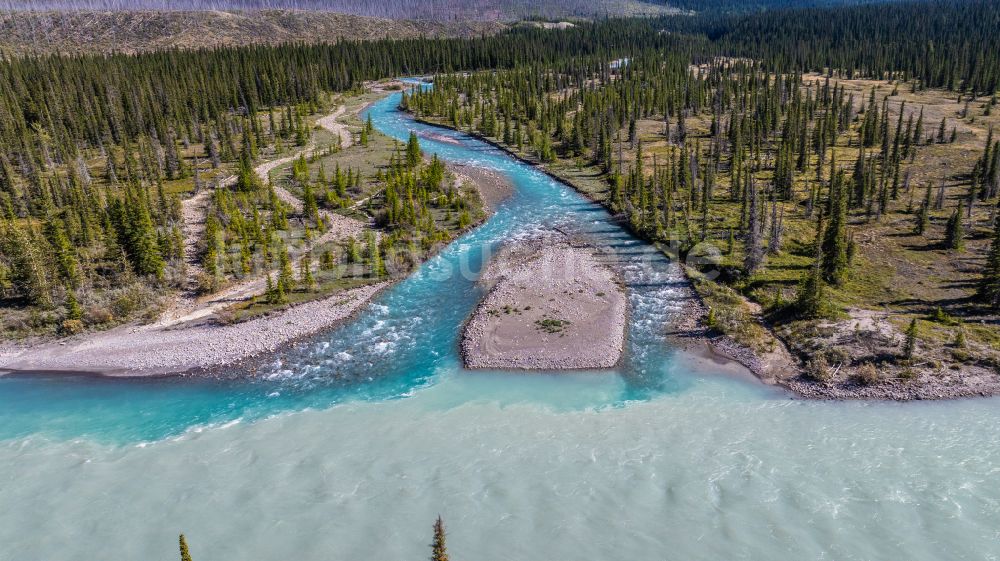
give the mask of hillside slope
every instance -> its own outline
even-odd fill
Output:
[[[250,12],[192,11],[169,12],[159,11],[116,11],[100,12],[78,11],[56,12],[14,11],[0,12],[0,52],[20,54],[57,51],[67,53],[122,51],[127,52],[147,51],[171,47],[197,48],[254,43],[331,42],[342,39],[363,39],[453,36],[476,36],[495,33],[506,26],[495,22],[449,22],[394,20],[315,11],[270,10]]]
[[[576,16],[581,17],[643,15],[661,15],[672,10],[664,0],[386,0],[375,2],[367,0],[102,0],[7,0],[0,5],[17,10],[83,10],[96,11],[119,10],[157,10],[176,11],[199,10],[270,10],[281,9],[325,11],[373,17],[400,19],[463,20],[499,20],[510,21],[532,17],[561,18]]]

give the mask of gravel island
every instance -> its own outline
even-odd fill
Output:
[[[611,368],[617,364],[623,352],[628,305],[623,285],[614,270],[603,263],[602,255],[592,247],[574,241],[560,234],[552,234],[530,240],[515,242],[504,247],[491,261],[480,277],[480,282],[492,286],[465,327],[462,343],[462,353],[466,368],[554,370]]]

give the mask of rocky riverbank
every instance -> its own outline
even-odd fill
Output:
[[[326,298],[298,305],[282,312],[232,325],[208,323],[171,329],[160,325],[124,326],[101,333],[89,334],[20,349],[9,349],[0,355],[0,373],[22,371],[40,372],[44,371],[77,372],[123,377],[141,377],[181,373],[194,370],[205,370],[228,366],[274,351],[298,339],[318,333],[348,319],[390,283],[382,282],[348,290]]]
[[[669,327],[669,335],[681,347],[696,354],[739,363],[763,383],[785,389],[798,398],[835,401],[858,400],[901,401],[955,399],[1000,395],[1000,377],[990,365],[972,363],[950,368],[944,366],[950,346],[926,342],[922,343],[923,360],[907,362],[901,359],[905,334],[879,313],[857,309],[848,310],[848,317],[837,321],[817,321],[807,330],[811,332],[807,339],[793,334],[786,328],[782,338],[767,330],[767,340],[755,345],[746,344],[707,325],[708,307],[697,295],[689,301],[680,321]]]

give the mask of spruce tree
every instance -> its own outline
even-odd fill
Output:
[[[421,150],[418,139],[415,132],[411,131],[409,137],[406,148],[406,160],[407,166],[411,169],[415,169],[420,162],[421,158]]]
[[[67,290],[66,306],[67,310],[66,319],[73,320],[79,320],[82,316],[82,309],[76,297],[75,293],[71,290]]]
[[[987,256],[981,279],[979,283],[978,294],[988,306],[995,308],[1000,307],[1000,219],[994,221],[994,227],[993,238]]]
[[[843,172],[839,172],[832,184],[829,204],[830,208],[830,218],[825,231],[822,245],[823,263],[823,279],[830,284],[839,285],[845,281],[849,264],[848,259],[848,240],[846,228],[847,218],[847,199],[845,189]]]
[[[371,272],[374,277],[380,277],[385,275],[386,271],[376,237],[373,232],[369,231],[368,234],[368,252],[371,268]]]
[[[361,259],[361,250],[357,239],[351,236],[347,241],[347,257],[348,263],[355,264],[360,263]]]
[[[946,225],[944,245],[948,249],[961,252],[964,248],[964,230],[962,220],[962,202],[959,202],[959,205],[950,217]]]
[[[284,242],[279,242],[279,273],[276,285],[277,292],[280,296],[279,301],[283,301],[285,295],[293,290],[294,286],[294,279],[292,267],[287,247]]]
[[[303,214],[311,220],[318,226],[321,225],[322,221],[319,212],[318,203],[310,181],[306,180],[303,184]]]
[[[823,216],[821,212],[818,222],[814,246],[815,255],[813,264],[809,271],[804,277],[800,285],[796,303],[796,307],[800,315],[807,318],[814,318],[823,315],[823,309],[825,305],[825,284],[822,277],[823,255],[822,251],[823,229]]]
[[[17,223],[5,221],[2,225],[0,240],[0,251],[10,259],[10,281],[20,294],[26,297],[32,304],[42,308],[47,308],[52,305],[50,275],[46,262],[36,240]]]
[[[239,191],[250,193],[258,191],[263,186],[260,179],[253,167],[251,158],[245,150],[240,159],[237,175],[237,182],[236,186]]]
[[[59,277],[71,287],[76,287],[80,279],[79,270],[74,249],[66,234],[63,221],[59,219],[51,219],[46,225],[46,235],[53,250]]]
[[[434,536],[433,536],[431,561],[448,561],[449,557],[446,548],[446,540],[445,531],[441,517],[439,515],[433,527]]]
[[[747,275],[753,275],[760,267],[763,263],[764,257],[764,252],[761,244],[762,228],[760,222],[759,197],[753,182],[751,180],[748,191],[748,224],[744,239],[745,248],[744,265],[744,270]]]
[[[180,560],[183,561],[192,561],[192,558],[189,552],[189,549],[184,534],[180,534],[179,538]]]
[[[274,304],[278,302],[277,294],[275,290],[274,282],[272,281],[272,277],[270,273],[265,276],[266,280],[265,299],[270,304]]]
[[[915,126],[914,135],[914,144],[918,145],[924,142],[923,136],[924,110],[922,105],[917,122]],[[910,152],[912,161],[916,153],[915,149]]]
[[[335,267],[335,262],[333,252],[329,249],[325,249],[321,255],[319,268],[324,271],[332,271]]]
[[[923,235],[926,231],[927,227],[929,224],[929,209],[927,204],[923,203],[917,210],[914,216],[914,224],[913,233],[916,235]]]
[[[306,291],[313,291],[316,287],[316,283],[312,273],[311,267],[312,261],[311,252],[307,251],[300,259],[299,267],[300,269],[300,284]]]

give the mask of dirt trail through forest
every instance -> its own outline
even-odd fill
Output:
[[[265,276],[261,275],[240,282],[207,297],[199,298],[199,279],[204,273],[200,258],[198,246],[205,229],[205,222],[212,195],[217,187],[227,187],[235,184],[238,177],[231,175],[209,186],[205,186],[193,196],[182,201],[182,209],[184,240],[184,256],[187,266],[186,289],[163,314],[156,325],[166,327],[207,317],[235,302],[244,301],[261,292],[266,284]],[[367,224],[360,221],[320,209],[320,215],[327,228],[312,244],[316,245],[332,241],[363,237]],[[347,126],[336,120],[346,112],[346,106],[341,105],[332,113],[317,120],[319,126],[340,137],[342,150],[353,145],[353,136]],[[293,161],[302,155],[311,155],[317,151],[315,144],[311,143],[292,155],[262,163],[254,169],[263,182],[270,183],[270,172]],[[303,210],[303,201],[287,190],[276,185],[274,189],[279,199],[288,205],[299,215]]]

